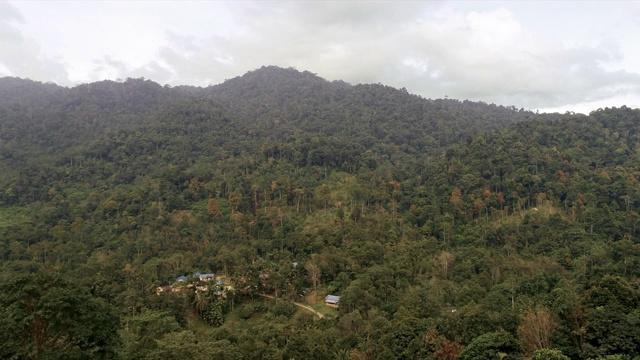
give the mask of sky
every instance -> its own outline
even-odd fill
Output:
[[[640,108],[640,1],[395,1],[297,1],[293,2],[247,1],[139,1],[50,1],[0,1],[0,76],[14,76],[69,86],[108,79],[146,78],[162,84],[207,86],[217,84],[268,64],[310,71],[328,80],[343,80],[350,83],[383,83],[428,98],[450,98],[485,102],[543,112],[588,112],[601,108],[617,106]]]

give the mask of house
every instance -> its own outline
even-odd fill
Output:
[[[181,276],[175,279],[177,280],[174,281],[179,282],[185,282],[189,279],[185,276]]]
[[[209,281],[213,279],[215,279],[215,274],[211,273],[206,274],[202,274],[198,272],[197,271],[194,275],[194,277],[196,277],[200,279],[202,281]]]
[[[332,295],[327,295],[325,298],[325,304],[329,306],[337,307],[340,299],[340,296]]]
[[[200,274],[200,280],[205,281],[209,281],[216,278],[214,273],[209,273],[207,274]]]

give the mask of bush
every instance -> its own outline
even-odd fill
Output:
[[[569,360],[569,357],[565,356],[560,350],[552,349],[540,349],[542,350],[537,350],[533,355],[531,359],[532,360]]]
[[[289,317],[293,316],[296,312],[297,311],[296,307],[293,303],[286,301],[282,300],[278,300],[275,304],[272,311],[276,316],[284,316]]]

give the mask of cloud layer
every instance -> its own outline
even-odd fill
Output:
[[[141,3],[96,3],[80,6],[64,3],[34,6],[0,3],[0,75],[20,76],[64,83],[99,80],[105,78],[145,77],[163,83],[205,85],[218,83],[264,65],[276,65],[312,71],[329,80],[341,79],[353,83],[385,83],[430,98],[448,97],[483,101],[534,109],[588,108],[607,101],[616,106],[622,98],[629,106],[640,107],[640,75],[637,69],[629,68],[629,57],[640,55],[629,52],[628,37],[608,33],[583,41],[569,27],[577,19],[566,18],[566,24],[543,23],[545,30],[523,21],[522,10],[509,3],[488,5],[474,9],[447,2],[403,2],[401,6],[396,3],[374,2],[260,2],[206,3],[154,3],[151,7]],[[630,4],[628,20],[617,31],[625,32],[640,29],[632,13],[639,8]],[[46,24],[47,7],[58,9],[61,15],[52,27]],[[552,25],[574,37],[565,39],[562,34],[550,35],[548,27]],[[563,13],[550,14],[548,19],[562,19]]]
[[[54,81],[66,82],[67,78],[65,67],[59,60],[50,57],[43,53],[38,43],[32,39],[24,36],[17,28],[16,24],[24,23],[24,19],[22,15],[18,10],[7,3],[0,2],[0,75],[9,76],[22,76],[49,81]]]

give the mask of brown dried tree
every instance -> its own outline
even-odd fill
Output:
[[[525,311],[522,316],[522,322],[518,329],[518,336],[521,347],[523,351],[526,355],[532,355],[536,350],[552,348],[551,337],[552,333],[556,327],[556,323],[548,309],[539,306],[532,310],[530,309]]]

